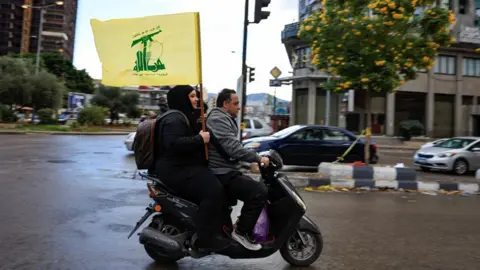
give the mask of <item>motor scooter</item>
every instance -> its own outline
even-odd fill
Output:
[[[262,244],[262,249],[256,251],[248,250],[232,239],[231,245],[217,253],[235,259],[263,258],[271,255],[279,250],[284,260],[295,266],[308,266],[317,260],[323,250],[323,239],[320,231],[316,224],[309,218],[305,214],[307,208],[305,203],[300,195],[285,175],[277,172],[283,165],[280,155],[274,151],[270,151],[267,155],[270,159],[270,165],[264,168],[260,165],[261,179],[268,188],[268,198],[267,211],[270,223],[269,232],[269,241]],[[213,254],[199,251],[195,246],[196,236],[192,217],[198,209],[197,205],[180,197],[166,186],[162,181],[153,175],[145,173],[139,173],[143,178],[147,179],[147,184],[149,195],[154,201],[146,209],[145,215],[141,218],[128,236],[129,239],[149,217],[154,214],[150,224],[139,233],[139,242],[144,245],[145,250],[150,257],[158,263],[163,264],[172,263],[185,257],[199,258]],[[225,210],[224,223],[224,230],[227,234],[233,232],[233,226],[231,218],[232,207],[238,202],[234,199]]]

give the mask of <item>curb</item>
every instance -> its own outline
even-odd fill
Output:
[[[0,135],[24,135],[33,134],[54,135],[62,135],[71,136],[76,135],[74,136],[85,135],[100,135],[104,136],[109,135],[127,135],[135,131],[127,132],[66,132],[46,131],[0,131]]]
[[[302,188],[313,187],[330,186],[340,188],[383,188],[398,189],[424,191],[438,191],[442,190],[449,191],[459,191],[471,193],[475,193],[480,192],[480,184],[472,183],[449,183],[425,181],[383,181],[363,180],[341,179],[332,180],[328,178],[318,178],[302,177],[287,175],[288,178],[294,187]],[[247,173],[247,175],[255,179],[262,177],[258,174]]]
[[[417,171],[413,168],[400,168],[390,167],[368,166],[354,166],[346,164],[338,164],[322,162],[318,167],[318,173],[321,178],[336,180],[344,180],[365,181],[369,182],[374,181],[396,181],[407,182],[416,181]]]
[[[416,151],[420,148],[418,147],[413,147],[409,146],[403,147],[405,146],[400,146],[382,145],[378,145],[379,151],[381,152],[383,150],[401,150],[412,151]]]

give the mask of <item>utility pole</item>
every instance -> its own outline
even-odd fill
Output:
[[[242,84],[241,103],[241,107],[240,122],[242,125],[244,118],[244,111],[246,107],[247,99],[247,67],[246,63],[247,55],[247,46],[248,30],[248,26],[250,23],[248,19],[249,15],[249,0],[245,0],[244,23],[243,41],[242,64]],[[271,12],[262,10],[262,9],[266,7],[270,4],[271,0],[255,0],[255,10],[254,23],[260,23],[260,21],[268,18]],[[242,140],[242,136],[240,136],[240,140]],[[241,129],[239,133],[242,133]]]
[[[240,118],[240,124],[239,128],[241,129],[240,127],[244,120],[244,109],[245,111],[247,96],[246,98],[247,88],[247,67],[246,63],[247,55],[247,47],[248,27],[249,23],[248,19],[249,11],[249,0],[245,0],[244,23],[243,41],[242,62],[242,73],[241,77],[242,81],[241,105]],[[242,141],[242,135],[241,135],[244,131],[240,130],[240,141]]]

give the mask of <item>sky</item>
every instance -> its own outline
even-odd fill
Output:
[[[74,65],[79,69],[85,69],[94,79],[101,79],[101,64],[98,57],[90,24],[90,19],[105,20],[123,18],[129,18],[187,12],[200,12],[203,71],[204,87],[208,89],[208,93],[215,93],[224,88],[237,89],[237,80],[241,73],[241,68],[243,33],[243,24],[245,0],[79,0],[74,58]],[[273,94],[275,88],[269,87],[270,71],[276,65],[282,72],[281,77],[291,76],[292,69],[284,46],[281,41],[281,32],[286,24],[298,21],[298,0],[272,0],[267,10],[271,11],[269,18],[257,24],[250,24],[248,31],[248,40],[247,65],[255,68],[255,81],[247,85],[248,94],[263,92]],[[291,86],[284,86],[276,89],[277,97],[287,100],[291,100]],[[253,21],[254,5],[254,0],[250,0],[250,21]]]

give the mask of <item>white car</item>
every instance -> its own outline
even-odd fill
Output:
[[[426,143],[419,148],[421,149],[434,146],[445,141],[449,139],[450,138],[441,138],[443,139],[439,139],[431,142]]]
[[[243,138],[250,138],[267,136],[271,135],[273,132],[273,130],[271,126],[263,120],[255,117],[253,118],[245,117],[244,120],[245,126],[246,126],[242,133]]]
[[[135,138],[136,132],[133,132],[129,134],[126,139],[124,143],[128,151],[134,151],[133,148],[133,142]]]

